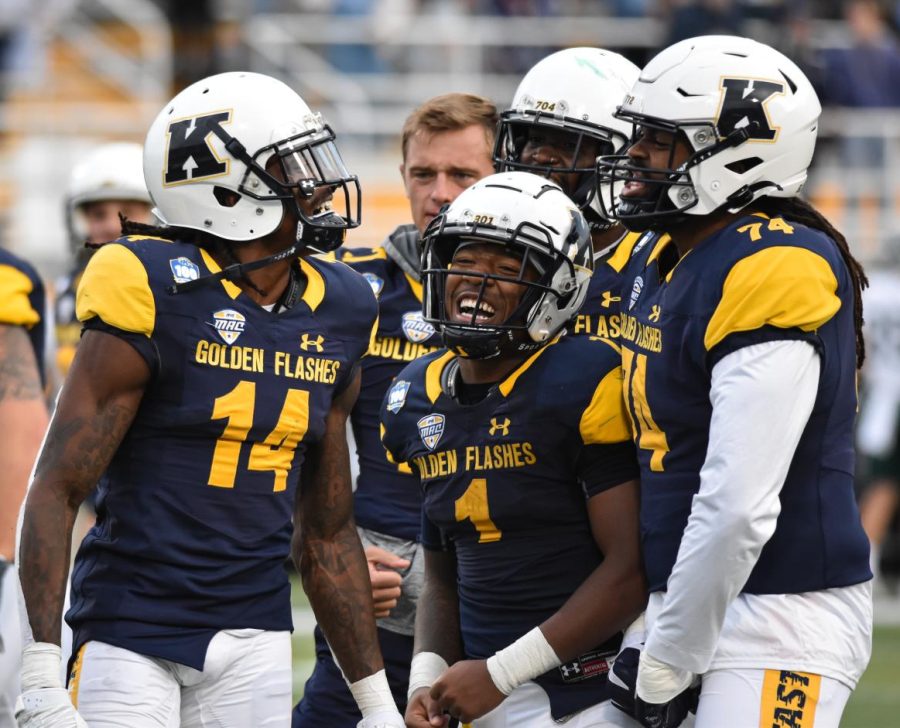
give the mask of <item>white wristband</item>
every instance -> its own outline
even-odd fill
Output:
[[[381,711],[397,710],[387,679],[385,670],[383,669],[375,673],[350,684],[349,689],[364,719],[371,714]]]
[[[22,653],[21,686],[22,692],[46,688],[61,688],[62,684],[60,675],[61,647],[52,643],[32,642],[25,647]]]
[[[494,684],[501,693],[508,696],[516,688],[526,682],[535,678],[560,665],[561,661],[543,634],[539,627],[536,627],[511,644],[498,652],[487,660],[487,668]]]
[[[411,661],[408,691],[407,695],[409,700],[415,691],[421,688],[430,688],[433,684],[449,667],[448,663],[439,654],[432,652],[419,652],[414,655]]]

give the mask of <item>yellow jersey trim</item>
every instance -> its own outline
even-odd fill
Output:
[[[217,273],[221,271],[221,267],[206,250],[199,248],[200,252],[207,269],[212,273]],[[226,292],[234,301],[242,292],[239,286],[225,279],[219,279]]]
[[[617,367],[605,375],[596,388],[590,403],[583,413],[579,425],[580,434],[585,445],[602,444],[611,444],[632,440],[631,428],[625,406],[623,391],[623,373],[621,367]]]
[[[0,323],[10,325],[31,327],[40,322],[40,317],[38,313],[33,307],[28,297],[33,290],[33,282],[26,274],[17,268],[5,264],[0,266],[0,310]]]
[[[828,262],[819,255],[804,248],[785,246],[764,249],[738,261],[730,270],[724,282],[721,300],[708,324],[704,339],[705,349],[710,350],[732,333],[755,330],[767,325],[785,329],[798,328],[806,332],[814,331],[833,317],[841,307],[841,300],[836,294],[838,282]]]
[[[637,243],[642,237],[643,233],[629,232],[618,246],[612,256],[605,262],[618,273],[620,273],[630,258],[634,248]]]
[[[110,244],[103,246],[94,254],[84,272],[76,292],[76,315],[81,322],[98,317],[107,324],[129,332],[143,334],[149,338],[154,330],[156,313],[154,296],[150,288],[147,272],[137,255],[124,245]]]
[[[444,368],[449,361],[455,357],[454,352],[448,351],[427,365],[425,375],[425,385],[426,395],[432,404],[437,400],[441,392],[441,387],[440,378]]]
[[[377,260],[386,260],[387,258],[386,250],[383,248],[375,248],[371,254],[356,255],[348,250],[350,249],[345,249],[341,258],[341,262],[348,263],[356,263],[367,262]]]
[[[78,708],[80,682],[83,669],[84,656],[88,643],[84,643],[81,647],[73,664],[69,681],[69,689],[70,699],[75,709]]]
[[[423,286],[421,282],[416,280],[407,273],[404,272],[405,277],[413,294],[421,304],[423,301]]]
[[[386,429],[383,423],[379,423],[380,437],[384,450],[386,459],[390,464],[395,465],[400,473],[411,475],[413,474],[412,470],[408,463],[404,462],[397,463],[394,459],[389,450],[384,445],[384,438],[386,433]]]
[[[301,270],[306,277],[307,283],[301,298],[314,313],[325,297],[325,283],[324,278],[320,272],[309,262],[302,257],[298,259]]]
[[[515,385],[518,379],[536,360],[543,353],[560,340],[562,334],[558,334],[555,338],[539,349],[531,355],[499,385],[500,392],[505,397],[509,396]]]
[[[671,238],[668,234],[664,234],[655,244],[647,261],[648,265],[658,258],[664,248],[671,242]]]

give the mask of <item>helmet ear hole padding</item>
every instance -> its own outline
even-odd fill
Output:
[[[226,207],[234,207],[241,199],[241,195],[229,189],[219,186],[215,186],[212,193],[221,206]]]

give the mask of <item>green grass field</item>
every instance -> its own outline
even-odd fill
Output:
[[[900,626],[876,627],[874,635],[872,659],[864,676],[847,707],[841,724],[842,728],[897,728],[900,724]],[[294,698],[299,700],[305,682],[313,668],[315,659],[311,629],[296,629],[293,638],[294,660]],[[295,608],[308,610],[307,601],[298,586],[293,590]]]
[[[874,634],[872,659],[846,710],[841,724],[842,728],[896,728],[900,723],[900,626],[876,627]]]

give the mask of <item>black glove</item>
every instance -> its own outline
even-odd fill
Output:
[[[612,704],[617,708],[632,717],[636,717],[635,710],[635,694],[640,654],[640,650],[635,647],[629,647],[622,650],[616,658],[613,666],[607,678],[608,682],[607,688]]]
[[[700,693],[700,685],[696,687],[690,687],[668,702],[661,704],[655,704],[647,703],[635,695],[634,702],[635,711],[634,716],[645,728],[678,728],[689,712],[696,712]],[[635,667],[635,681],[637,671]]]

